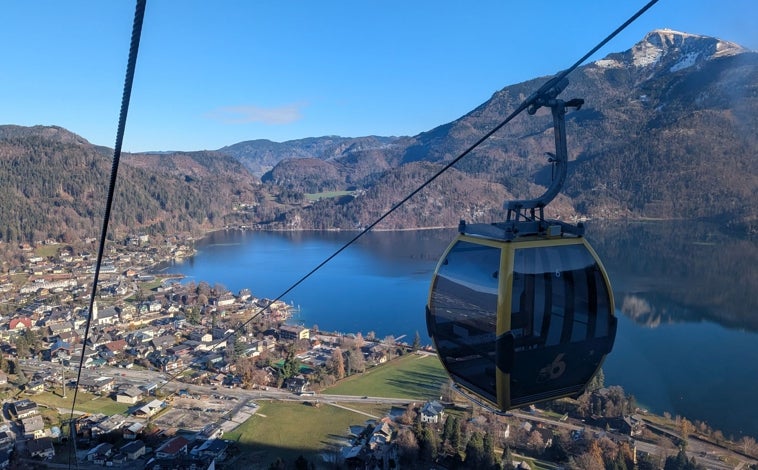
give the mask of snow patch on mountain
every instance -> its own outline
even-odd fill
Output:
[[[670,72],[674,72],[685,69],[692,66],[696,63],[697,59],[700,55],[700,52],[689,52],[677,63],[670,68]]]
[[[616,60],[610,59],[601,59],[596,61],[595,60],[595,65],[601,68],[607,69],[618,68],[622,68],[623,66],[624,65],[620,62]]]
[[[663,50],[661,48],[646,41],[644,41],[634,46],[632,49],[633,64],[637,67],[643,67],[655,64],[660,59],[663,54]]]

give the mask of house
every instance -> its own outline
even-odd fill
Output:
[[[114,379],[111,377],[96,377],[94,378],[82,378],[79,383],[80,388],[84,389],[85,391],[96,394],[109,394],[113,389]]]
[[[158,385],[158,384],[153,382],[143,385],[142,384],[139,388],[149,395],[154,395]]]
[[[40,393],[44,391],[44,380],[40,379],[38,380],[33,380],[24,385],[24,390],[26,393],[33,394]]]
[[[209,439],[197,448],[192,450],[192,454],[202,457],[208,457],[216,459],[217,461],[221,461],[225,459],[227,450],[229,446],[229,442],[221,439]]]
[[[129,424],[123,428],[122,434],[124,439],[131,440],[135,440],[143,430],[145,426],[142,422],[135,422]]]
[[[165,402],[158,400],[154,400],[149,403],[141,407],[133,413],[137,416],[150,417],[154,415],[159,411],[165,407]]]
[[[114,448],[113,444],[103,442],[88,451],[86,457],[87,461],[93,462],[100,459],[97,457],[104,457],[106,458],[111,456]]]
[[[160,459],[175,459],[182,455],[186,455],[188,450],[189,441],[185,438],[181,436],[177,436],[162,444],[156,451],[156,457]]]
[[[388,422],[384,421],[382,424],[375,427],[369,439],[368,443],[369,449],[375,449],[380,446],[387,444],[390,442],[393,431]]]
[[[44,437],[40,439],[31,440],[26,442],[26,446],[27,450],[32,457],[36,457],[48,459],[55,456],[55,451],[53,445],[52,439],[48,437]]]
[[[437,400],[427,402],[421,407],[419,415],[422,423],[438,423],[443,418],[444,414],[444,406]]]
[[[43,351],[43,359],[49,361],[58,362],[62,359],[70,359],[72,349],[70,344],[66,341],[59,338],[50,346],[50,348]]]
[[[104,308],[102,311],[98,311],[96,304],[93,310],[94,314],[92,318],[93,325],[111,325],[118,322],[120,318],[120,311],[118,307],[111,306]]]
[[[98,436],[110,434],[120,429],[125,421],[123,415],[118,414],[114,414],[103,419],[91,427],[90,432],[92,438],[97,438]]]
[[[305,392],[310,384],[310,382],[302,376],[297,376],[286,379],[284,384],[288,391],[295,393],[301,393]]]
[[[119,403],[134,404],[142,399],[142,392],[139,388],[135,387],[128,387],[130,388],[123,389],[118,392],[116,396],[116,401]]]
[[[104,344],[102,347],[106,350],[116,355],[123,353],[127,346],[126,340],[120,339],[118,340],[112,341]]]
[[[181,343],[183,344],[174,345],[166,349],[166,354],[171,355],[182,357],[187,355],[192,352],[191,347],[185,343]]]
[[[280,339],[289,340],[296,340],[309,339],[310,335],[310,330],[302,326],[292,325],[282,325],[279,330]]]
[[[129,336],[129,343],[135,346],[139,344],[148,343],[152,341],[156,336],[154,332],[150,329],[145,329],[143,330],[137,331]]]
[[[189,338],[192,340],[207,343],[209,343],[214,340],[212,335],[206,331],[201,330],[197,330],[190,333]]]
[[[614,428],[618,429],[622,433],[627,434],[632,437],[641,435],[645,426],[644,422],[639,415],[634,414],[626,416],[621,419],[612,420],[609,424]]]
[[[236,300],[232,294],[227,292],[216,298],[209,299],[210,305],[219,306],[229,306],[234,304]]]
[[[150,342],[153,347],[156,351],[162,351],[167,349],[172,346],[176,343],[176,338],[172,335],[167,335],[163,336],[160,336],[152,339]]]
[[[125,445],[121,448],[120,452],[126,455],[129,460],[135,460],[139,458],[144,455],[146,451],[146,447],[144,442],[140,440],[136,440]]]
[[[48,331],[50,337],[55,337],[65,333],[71,332],[73,329],[73,323],[70,321],[58,321],[47,324]]]
[[[25,330],[30,330],[32,326],[32,320],[28,317],[19,317],[11,319],[8,328],[9,330],[19,332]]]
[[[163,372],[171,372],[180,369],[185,365],[181,357],[170,355],[172,356],[158,356],[156,361],[152,361],[156,366],[160,367]]]
[[[19,401],[13,402],[10,406],[10,410],[13,416],[17,419],[21,419],[29,417],[34,415],[38,413],[38,408],[36,403],[28,399],[24,399]]]
[[[34,415],[21,420],[21,424],[24,432],[25,437],[32,439],[38,439],[44,437],[45,433],[44,428],[45,426],[44,421],[41,415]]]
[[[209,440],[218,439],[222,437],[224,431],[222,427],[217,424],[209,424],[205,426],[201,430],[196,436],[196,440]]]

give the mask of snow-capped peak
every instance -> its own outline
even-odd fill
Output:
[[[603,68],[614,68],[623,67],[625,63],[639,68],[643,68],[659,64],[673,72],[694,66],[703,61],[718,57],[737,54],[747,50],[736,44],[711,37],[681,32],[670,29],[657,29],[650,32],[638,43],[633,46],[631,50],[621,56],[615,54],[595,62],[596,66]]]

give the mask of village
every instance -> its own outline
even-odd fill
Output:
[[[326,395],[322,391],[345,378],[414,351],[419,358],[435,354],[422,348],[417,334],[412,344],[399,343],[394,337],[376,338],[374,333],[334,333],[290,323],[294,307],[283,302],[257,297],[247,288],[235,293],[217,284],[182,282],[180,277],[160,274],[167,262],[193,255],[193,240],[153,243],[147,235],[134,235],[112,245],[105,258],[92,311],[88,309],[95,258],[89,250],[48,242],[37,246],[21,245],[16,263],[5,262],[0,277],[0,397],[4,406],[0,431],[0,468],[41,468],[65,464],[73,456],[79,468],[115,467],[212,470],[250,463],[236,441],[223,438],[258,414],[261,401],[290,401],[317,407],[324,403],[349,410],[350,402],[380,403],[390,411],[349,429],[329,459],[350,468],[397,468],[419,459],[456,466],[462,454],[468,461],[495,461],[494,445],[502,450],[505,468],[531,468],[522,456],[510,455],[511,446],[533,456],[547,456],[553,459],[591,459],[604,444],[618,461],[634,461],[639,468],[657,468],[672,454],[675,442],[689,442],[688,452],[710,468],[733,468],[734,460],[754,464],[752,459],[724,450],[727,443],[719,433],[697,422],[698,439],[651,422],[638,412],[633,400],[618,387],[603,388],[602,383],[572,403],[558,403],[547,413],[534,407],[502,416],[478,414],[460,422],[453,391],[440,390],[439,399],[416,402],[381,397]],[[468,444],[460,440],[460,427],[465,425]],[[693,424],[677,417],[677,425],[685,429]],[[469,447],[478,438],[480,446]]]
[[[53,460],[58,445],[75,438],[79,461],[93,465],[125,465],[149,468],[213,468],[229,456],[230,444],[221,437],[255,413],[257,406],[249,396],[234,391],[255,389],[269,394],[311,395],[311,387],[329,385],[344,376],[386,361],[397,347],[393,339],[327,334],[284,322],[291,317],[293,306],[256,297],[247,288],[235,294],[220,286],[181,284],[178,278],[154,274],[159,263],[192,255],[191,243],[163,244],[158,248],[151,246],[147,235],[137,235],[112,248],[101,268],[97,299],[90,315],[88,304],[94,268],[93,254],[48,242],[41,250],[21,245],[26,264],[0,275],[0,305],[5,306],[0,321],[0,388],[3,392],[3,424],[0,428],[0,468],[8,468],[13,458]],[[103,408],[103,412],[80,412],[81,401],[115,404]],[[70,420],[71,398],[76,387],[80,396]],[[348,370],[344,371],[343,356],[348,358]],[[86,345],[82,342],[89,321]],[[338,356],[339,371],[332,367]],[[80,361],[83,368],[77,385]],[[322,371],[336,370],[336,376]]]

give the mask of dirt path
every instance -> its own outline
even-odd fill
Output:
[[[358,410],[342,405],[338,404],[334,402],[325,402],[328,404],[332,406],[340,408],[357,413],[364,415],[373,419],[378,419],[379,421],[380,417]]]

